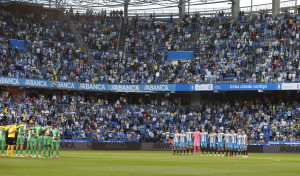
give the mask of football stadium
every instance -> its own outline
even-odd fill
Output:
[[[118,175],[149,176],[171,175],[294,176],[300,174],[300,3],[296,0],[0,0],[0,176],[48,176],[58,175],[67,176],[100,175],[114,176]]]

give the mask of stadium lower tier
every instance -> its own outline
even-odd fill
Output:
[[[197,126],[200,130],[204,129],[209,132],[220,130],[224,132],[227,130],[241,130],[245,131],[249,142],[288,141],[290,142],[299,141],[299,131],[300,127],[299,120],[299,92],[295,91],[265,91],[261,93],[252,91],[230,92],[215,93],[207,92],[190,93],[185,92],[177,93],[115,93],[71,91],[44,90],[40,89],[22,88],[15,88],[2,86],[0,100],[0,120],[1,124],[21,124],[22,121],[34,123],[36,126],[40,121],[44,127],[49,121],[52,124],[57,124],[61,134],[61,139],[86,140],[90,141],[105,140],[127,140],[145,142],[155,142],[168,143],[173,137],[175,130],[182,130],[186,131],[189,127],[193,132]]]

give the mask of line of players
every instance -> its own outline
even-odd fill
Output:
[[[188,128],[186,133],[182,130],[180,134],[177,129],[173,139],[173,155],[178,154],[182,155],[182,152],[189,154],[189,151],[195,156],[197,147],[200,155],[202,149],[202,156],[204,156],[205,151],[207,157],[209,151],[211,157],[213,152],[216,157],[218,151],[218,156],[224,156],[224,152],[226,152],[226,156],[228,156],[228,152],[230,157],[236,156],[237,152],[240,157],[245,156],[243,157],[248,157],[247,144],[247,136],[244,131],[238,130],[238,134],[232,129],[230,133],[227,129],[225,134],[219,129],[217,134],[212,130],[209,135],[203,128],[201,133],[197,127],[194,132],[190,132],[192,131]],[[201,140],[201,146],[199,145]],[[194,148],[194,154],[192,152]],[[194,137],[194,141],[192,140]]]
[[[32,121],[30,125],[26,125],[26,122],[22,122],[18,127],[17,124],[10,125],[6,125],[4,122],[0,128],[0,145],[2,148],[1,156],[9,156],[9,151],[12,157],[14,157],[14,149],[16,143],[16,157],[29,157],[36,158],[36,151],[38,146],[39,158],[43,158],[46,157],[46,151],[48,148],[48,158],[53,158],[53,152],[56,148],[56,158],[59,159],[60,136],[60,132],[56,123],[52,128],[51,122],[47,122],[47,126],[43,127],[40,121],[36,127]],[[25,140],[26,135],[27,136],[27,140],[26,154],[27,155],[23,156],[23,152]],[[4,155],[4,149],[7,144],[7,155]],[[44,153],[43,157],[41,156],[42,146],[43,146]],[[30,150],[30,156],[28,154]],[[20,150],[20,155],[18,154]]]

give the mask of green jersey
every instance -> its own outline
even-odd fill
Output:
[[[34,129],[34,133],[38,134],[35,136],[39,137],[43,135],[41,134],[43,130],[43,127],[39,126],[35,127],[34,127],[33,131]]]
[[[30,139],[34,138],[34,135],[33,134],[34,130],[32,130],[36,127],[33,127],[33,129],[27,131],[27,138]]]
[[[5,139],[6,135],[6,129],[2,129],[1,131],[0,129],[0,138]]]
[[[52,131],[52,135],[53,141],[58,141],[58,137],[60,136],[60,131],[57,129],[53,129]]]
[[[45,134],[51,133],[49,134],[51,135],[52,130],[53,130],[51,126],[50,127],[49,129],[48,127],[50,126],[45,126],[43,129],[43,130],[47,128],[48,128],[45,132]],[[45,136],[45,138],[52,138],[49,136]]]
[[[19,134],[24,132],[24,126],[23,126],[19,128],[17,132],[18,132],[18,136],[23,137],[25,135],[23,134]]]

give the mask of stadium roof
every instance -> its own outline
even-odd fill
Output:
[[[214,13],[218,11],[224,10],[226,12],[230,12],[231,4],[231,0],[129,0],[129,15],[138,14],[148,13],[165,14],[178,14],[178,5],[179,1],[186,2],[186,12],[188,12],[188,3],[190,3],[189,13],[197,12],[204,13],[209,12]],[[72,7],[74,11],[84,12],[88,9],[93,9],[94,12],[99,11],[103,9],[108,11],[115,10],[119,10],[123,9],[124,3],[125,0],[15,0],[18,2],[27,2],[42,5],[47,8],[63,8],[68,9]],[[261,9],[272,9],[272,0],[253,0],[253,6],[252,10],[257,11]],[[246,11],[250,11],[251,7],[251,0],[240,0],[241,10]],[[281,0],[281,7],[286,7],[295,5],[296,0]],[[13,2],[10,0],[0,0],[1,3],[9,2]]]

